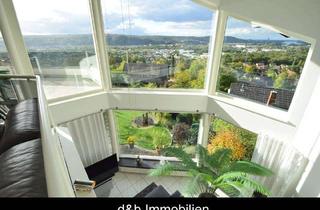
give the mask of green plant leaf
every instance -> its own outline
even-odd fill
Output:
[[[150,170],[149,176],[163,176],[170,175],[175,169],[176,171],[176,167],[172,164],[170,163],[166,163],[166,164],[158,166],[157,168],[153,169]]]
[[[167,156],[172,156],[177,158],[182,162],[183,166],[187,169],[192,169],[196,170],[198,169],[197,165],[192,159],[190,155],[186,153],[183,149],[179,147],[180,148],[172,147],[168,147],[170,148],[166,148],[163,150],[165,154],[169,155]]]
[[[217,186],[224,186],[222,185],[238,182],[236,183],[240,183],[244,186],[241,187],[245,188],[239,191],[242,194],[244,189],[251,189],[265,195],[270,195],[270,192],[264,186],[253,180],[249,178],[248,178],[246,173],[238,172],[229,172],[227,173],[226,173],[217,178],[214,183]]]
[[[209,191],[208,186],[209,185],[205,182],[203,180],[200,173],[199,173],[190,180],[187,184],[185,190],[186,193],[191,196],[196,196],[201,193],[203,192],[207,192]]]
[[[211,175],[204,173],[202,173],[197,170],[195,170],[191,169],[190,171],[189,169],[189,174],[194,177],[198,177],[199,175],[199,177],[202,181],[206,183],[210,183],[213,184],[215,180],[214,179]]]
[[[233,163],[232,163],[229,169],[229,171],[233,171],[242,172],[249,174],[261,176],[270,176],[274,174],[272,171],[258,164],[252,162],[244,161],[237,161]]]
[[[213,167],[218,169],[219,170],[228,167],[231,161],[231,155],[232,153],[230,149],[229,149],[221,148],[223,149],[218,149],[213,153],[209,155],[207,162]]]

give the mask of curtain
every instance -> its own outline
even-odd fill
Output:
[[[68,128],[71,136],[77,149],[84,166],[88,166],[101,160],[113,154],[112,142],[110,134],[110,128],[107,120],[104,119],[103,113],[100,112],[93,114],[70,121],[62,125]]]
[[[272,197],[289,197],[294,196],[295,190],[302,175],[308,163],[308,159],[295,149],[292,145],[273,138],[265,134],[259,134],[257,140],[255,149],[253,154],[252,161],[261,165],[268,168],[274,172],[274,175],[269,177],[263,177],[255,176],[254,179],[269,189]]]

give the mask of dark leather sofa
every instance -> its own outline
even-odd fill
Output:
[[[6,117],[6,119],[0,134],[1,137],[0,142],[0,197],[47,197],[47,191],[43,159],[39,118],[38,103],[38,99],[29,99],[19,103],[10,109]]]

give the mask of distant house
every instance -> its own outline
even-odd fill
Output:
[[[282,89],[278,89],[265,87],[252,84],[245,82],[236,82],[231,84],[229,91],[230,94],[238,96],[263,103],[272,106],[287,110],[288,110],[292,100],[294,93],[294,91]]]
[[[151,82],[159,84],[162,84],[169,79],[170,73],[170,66],[166,64],[155,64],[135,63],[127,63],[124,68],[124,72],[128,75],[130,82],[140,82],[147,83]]]
[[[263,64],[265,63],[259,62],[261,63],[256,63],[256,68],[261,71],[263,71],[267,70],[267,65]]]

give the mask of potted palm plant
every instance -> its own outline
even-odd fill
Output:
[[[188,154],[181,148],[174,147],[166,148],[163,152],[170,156],[176,157],[180,160],[177,164],[169,163],[168,162],[156,168],[151,170],[150,175],[153,176],[158,176],[169,175],[174,171],[180,171],[182,170],[187,171],[188,175],[192,177],[191,181],[187,184],[186,193],[191,196],[208,197],[215,197],[215,193],[217,189],[220,189],[228,195],[232,197],[246,197],[251,195],[253,191],[257,192],[264,195],[270,195],[270,192],[262,185],[250,178],[250,175],[265,176],[270,176],[274,173],[272,171],[262,166],[252,162],[246,161],[235,161],[231,159],[232,154],[230,149],[218,149],[213,153],[209,153],[206,148],[200,145],[197,145],[198,163],[194,162],[189,154]]]

